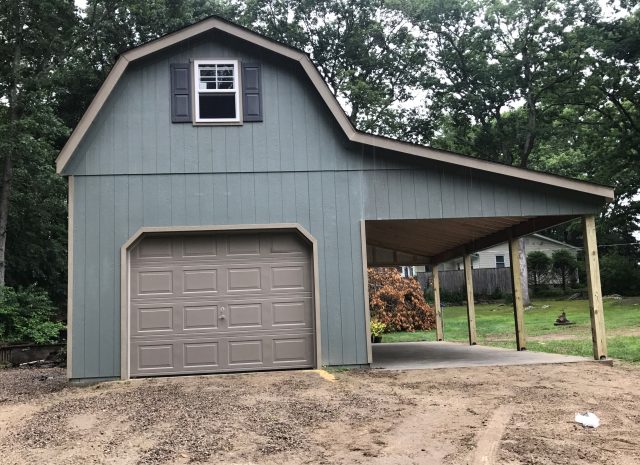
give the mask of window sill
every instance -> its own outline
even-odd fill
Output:
[[[192,122],[193,126],[241,126],[243,125],[243,121],[226,121],[222,122],[208,121],[201,121],[199,122]]]

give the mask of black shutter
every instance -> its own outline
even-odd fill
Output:
[[[191,92],[191,65],[188,63],[170,64],[171,80],[171,112],[172,122],[176,123],[187,122],[192,122],[192,116],[191,109],[192,105]]]
[[[263,114],[261,88],[262,87],[261,76],[261,65],[254,63],[242,63],[242,80],[243,122],[259,122],[263,121]]]

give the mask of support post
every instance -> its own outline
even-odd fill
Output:
[[[587,215],[583,217],[583,226],[585,265],[590,312],[594,358],[597,360],[603,360],[607,358],[607,342],[606,338],[600,275],[594,215]]]
[[[470,345],[477,345],[476,325],[475,312],[474,297],[472,273],[472,259],[471,255],[467,254],[464,257],[464,266],[465,284],[467,304],[468,327],[469,341]]]
[[[513,304],[515,327],[516,343],[517,351],[526,350],[526,342],[524,322],[524,308],[523,287],[521,269],[520,239],[514,238],[510,238],[509,243],[510,265],[512,281]]]
[[[436,320],[436,337],[437,341],[443,341],[444,337],[443,318],[441,305],[440,294],[439,274],[438,265],[434,264],[432,267],[433,282],[435,314]]]

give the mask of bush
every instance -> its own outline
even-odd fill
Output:
[[[634,264],[633,260],[628,257],[616,253],[612,254],[602,255],[600,262],[600,269],[602,285],[602,290],[605,295],[614,293],[624,295],[636,295],[640,294],[640,270],[637,264]]]
[[[16,290],[10,287],[4,287],[0,289],[0,342],[7,343],[29,343],[44,344],[56,342],[59,338],[60,331],[64,328],[63,324],[55,320],[56,309],[46,292],[32,286],[22,290]]]
[[[369,293],[371,317],[381,323],[386,324],[386,331],[405,331],[428,330],[435,328],[435,315],[433,309],[426,303],[421,286],[416,279],[408,278],[403,278],[400,272],[393,268],[369,268],[368,272],[369,280]]]
[[[565,249],[560,249],[552,252],[552,269],[557,277],[559,278],[562,284],[562,289],[566,291],[567,282],[572,282],[575,278],[575,272],[578,267],[576,259],[572,254],[572,253]]]
[[[532,251],[527,256],[527,266],[529,274],[529,280],[533,287],[536,288],[545,283],[551,268],[551,258],[541,251]]]

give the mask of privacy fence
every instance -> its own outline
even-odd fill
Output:
[[[504,294],[512,294],[511,271],[509,267],[504,268],[485,268],[473,270],[473,281],[474,293],[477,295],[486,295],[493,294],[497,289]],[[440,271],[440,290],[448,292],[459,292],[464,290],[465,283],[463,270],[454,270],[450,271]],[[424,288],[432,288],[432,272],[417,273],[417,278]]]

